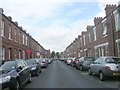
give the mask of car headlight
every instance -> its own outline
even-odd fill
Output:
[[[31,70],[35,70],[36,68],[37,67],[32,67]]]
[[[10,81],[11,77],[12,76],[8,76],[0,78],[0,83],[4,83]]]

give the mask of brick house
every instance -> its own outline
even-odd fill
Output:
[[[31,35],[30,35],[24,30],[23,29],[21,26],[19,26],[17,22],[13,22],[12,19],[12,17],[8,16],[8,17],[3,14],[3,13],[3,9],[0,9],[2,12],[2,13],[0,13],[2,17],[1,22],[0,20],[1,24],[0,23],[1,27],[0,32],[1,30],[0,38],[2,38],[2,48],[1,52],[2,50],[1,58],[2,60],[15,59],[20,58],[25,59],[39,57],[41,56],[38,56],[38,50],[39,52],[39,53],[45,51],[46,51],[36,40],[31,37]],[[42,54],[43,55],[46,53]]]
[[[98,58],[96,57],[103,56],[119,56],[120,58],[120,2],[118,6],[114,5],[106,5],[105,10],[106,16],[104,18],[100,17],[95,17],[94,20],[94,26],[91,25],[86,27],[87,31],[83,31],[80,36],[83,38],[79,38],[78,42],[81,43],[81,48],[77,48],[82,52],[80,55],[81,56],[92,56]]]
[[[115,46],[114,49],[115,51],[114,52],[116,56],[120,57],[120,2],[117,4],[119,4],[117,8],[115,8],[115,9],[112,13],[112,15],[114,18],[113,22],[114,20],[113,24],[114,30],[113,28],[113,32],[114,38],[113,36],[114,40],[115,45],[114,43]]]
[[[87,28],[87,34],[86,35],[88,40],[87,45],[87,54],[88,52],[87,56],[91,56],[94,57],[96,55],[92,52],[95,52],[94,47],[94,36],[93,27],[95,26],[90,25],[88,26],[87,26],[86,30]]]

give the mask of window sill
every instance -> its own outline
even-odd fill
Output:
[[[4,36],[0,35],[4,38],[6,37]]]
[[[9,38],[10,42],[11,41],[13,40]]]
[[[107,37],[109,35],[103,35],[103,38]]]

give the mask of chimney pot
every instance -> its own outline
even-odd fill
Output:
[[[12,21],[12,17],[10,16],[8,16],[8,19]]]

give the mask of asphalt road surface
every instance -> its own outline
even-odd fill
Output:
[[[114,78],[110,78],[105,81],[100,81],[98,77],[99,76],[92,76],[88,75],[87,71],[82,71],[78,70],[71,66],[67,65],[63,62],[59,61],[54,61],[45,69],[43,69],[43,72],[37,77],[38,76],[32,77],[32,83],[25,85],[24,88],[120,88],[120,82],[118,82],[118,79]]]

